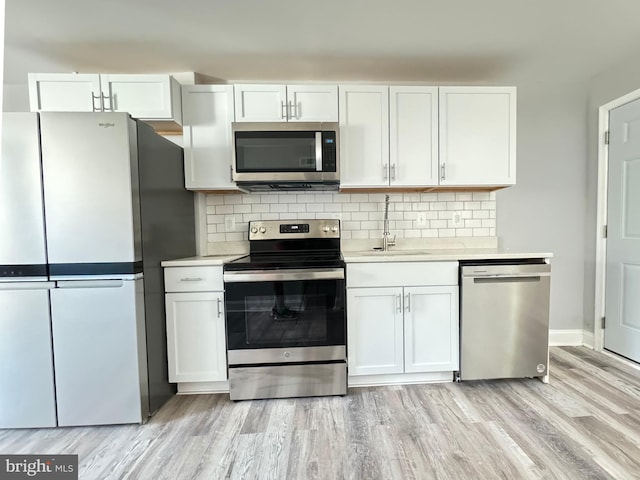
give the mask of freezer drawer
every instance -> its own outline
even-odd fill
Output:
[[[49,305],[49,288],[54,284],[45,282],[24,282],[20,284],[0,284],[0,428],[36,428],[56,426],[56,414]]]
[[[524,265],[484,265],[462,266],[461,271],[461,340],[460,379],[465,380],[532,377],[547,376],[548,370],[549,299],[550,289],[550,264],[529,264]]]
[[[144,331],[144,312],[142,279],[136,280],[76,281],[58,282],[58,288],[51,291],[51,300],[58,414],[58,426],[69,426],[132,423],[140,423],[146,420],[149,406]]]

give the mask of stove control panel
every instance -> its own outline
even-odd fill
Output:
[[[288,238],[340,238],[340,220],[336,219],[324,219],[326,220],[278,221],[251,221],[249,224],[249,240],[268,240]]]

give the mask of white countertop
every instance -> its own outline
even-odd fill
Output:
[[[531,258],[551,258],[554,254],[547,252],[518,252],[506,251],[496,248],[475,248],[453,249],[437,249],[395,250],[392,248],[386,252],[369,250],[355,251],[342,251],[345,262],[349,263],[378,262],[398,262],[421,261],[450,261],[473,260],[501,260]]]
[[[342,251],[345,263],[383,262],[439,261],[484,260],[534,258],[551,258],[554,254],[547,252],[514,252],[493,248],[436,249],[396,250],[392,249],[386,252],[369,250],[357,251]],[[228,254],[225,255],[197,256],[164,261],[160,264],[165,267],[212,266],[221,265],[241,257],[246,254]]]
[[[166,267],[176,267],[199,266],[212,266],[221,265],[246,255],[245,253],[241,254],[212,255],[208,256],[196,256],[170,260],[161,261],[161,266]]]

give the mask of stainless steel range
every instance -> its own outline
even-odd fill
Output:
[[[281,221],[253,221],[249,225],[250,255],[224,265],[227,342],[229,369],[230,396],[232,400],[331,395],[346,395],[346,363],[345,267],[340,252],[340,220],[327,220]]]

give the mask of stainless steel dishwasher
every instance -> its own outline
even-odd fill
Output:
[[[549,307],[550,287],[550,265],[539,259],[505,263],[505,261],[461,263],[461,308],[460,325],[461,339],[459,380],[495,379],[502,378],[541,377],[546,381],[548,372]]]

